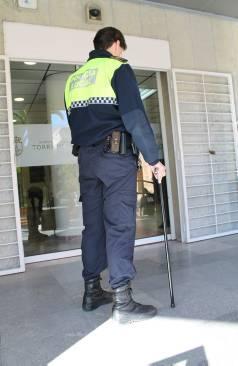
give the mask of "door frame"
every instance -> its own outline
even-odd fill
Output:
[[[8,56],[10,61],[28,61],[30,60],[38,62],[65,64],[81,64],[87,59],[88,51],[92,42],[95,32],[91,31],[76,29],[70,29],[58,27],[10,22],[4,21],[4,35],[5,51]],[[162,71],[167,72],[171,70],[170,50],[168,41],[158,39],[130,36],[125,35],[129,46],[126,55],[130,60],[133,67],[139,69],[155,71],[157,74]],[[57,259],[82,254],[80,249],[47,254],[43,254],[39,256],[25,257],[25,263],[29,263],[37,261]],[[164,240],[158,236],[135,240],[136,246],[154,243]],[[168,239],[175,239],[173,219],[173,206],[171,202],[169,203],[171,222],[171,234]],[[162,115],[162,106],[161,109],[162,139],[166,139],[166,135],[164,119],[164,115]],[[68,44],[67,53],[63,52],[62,44]],[[78,44],[79,38],[83,45],[79,48],[75,48],[74,44]],[[162,95],[158,81],[157,82],[158,94]],[[168,164],[167,146],[165,154],[165,160]],[[154,57],[155,49],[161,57]],[[168,193],[171,194],[171,187],[168,183]],[[11,127],[13,130],[13,123],[11,119]],[[144,53],[140,53],[143,46]],[[55,39],[61,41],[55,43]],[[54,44],[53,49],[50,44]],[[171,109],[171,99],[169,102]],[[48,42],[44,41],[48,38]],[[21,42],[24,38],[24,43]],[[70,43],[67,42],[70,38]]]
[[[166,130],[166,122],[164,108],[164,104],[163,99],[164,99],[161,80],[161,72],[156,72],[157,81],[158,99],[159,107],[159,111],[161,123],[162,141],[163,142],[165,141],[165,144],[163,143],[163,147],[164,157],[166,168],[166,174],[167,172],[166,180],[168,196],[169,217],[170,219],[170,239],[174,240],[176,239],[175,226],[174,208],[173,203],[174,201],[172,191],[171,177],[170,170],[169,157],[168,146],[168,142]],[[170,110],[171,116],[172,116],[171,96],[169,94],[169,100],[168,102]],[[166,76],[168,90],[169,92],[169,74],[170,73],[166,72]]]
[[[163,96],[161,83],[160,76],[161,70],[146,69],[156,73],[156,82],[158,94],[159,111],[161,123],[161,128],[163,145],[166,168],[168,174],[170,170],[169,165],[168,153],[168,149],[165,120],[164,110],[163,105]],[[44,254],[25,257],[25,262],[26,264],[44,261],[60,259],[69,257],[80,256],[82,253],[81,249],[75,249],[71,250]],[[175,229],[174,214],[172,194],[171,181],[169,173],[167,179],[168,203],[169,207],[170,227],[170,234],[168,234],[168,240],[175,240],[176,238]],[[164,238],[163,234],[158,236],[154,236],[138,239],[135,240],[135,247],[163,242]],[[53,63],[57,63],[61,64],[61,62],[50,61]],[[135,69],[142,70],[146,70],[143,68],[137,68]],[[18,60],[14,59],[14,61],[21,61],[23,60]],[[74,65],[73,63],[68,63]],[[169,82],[169,79],[166,80]],[[170,108],[171,106],[169,102]]]

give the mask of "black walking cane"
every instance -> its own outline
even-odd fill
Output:
[[[171,304],[171,308],[174,308],[175,306],[174,297],[173,286],[171,268],[170,262],[169,245],[168,247],[167,231],[166,218],[164,201],[163,194],[162,183],[162,179],[160,183],[158,179],[157,179],[159,187],[160,193],[160,197],[162,213],[163,224],[164,232],[164,236],[165,248],[167,264],[168,274],[169,285]]]

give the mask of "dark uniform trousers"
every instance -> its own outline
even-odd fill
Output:
[[[79,173],[80,189],[83,211],[83,221],[85,228],[82,234],[82,247],[83,275],[84,279],[88,280],[100,275],[103,270],[108,267],[110,284],[112,288],[116,288],[125,284],[135,276],[135,269],[133,263],[134,246],[136,223],[136,185],[137,163],[136,157],[130,151],[124,155],[115,154],[110,152],[104,152],[103,143],[96,146],[81,147],[79,153]]]

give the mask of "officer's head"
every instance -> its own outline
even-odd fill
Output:
[[[113,27],[107,27],[100,29],[96,34],[94,40],[93,39],[95,49],[97,50],[101,49],[109,51],[113,56],[117,56],[120,57],[122,53],[127,47],[124,36],[123,35],[120,30],[117,29]]]

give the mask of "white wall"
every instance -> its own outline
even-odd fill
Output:
[[[38,10],[33,10],[18,8],[15,1],[8,1],[0,0],[0,54],[4,54],[3,20],[24,23],[95,31],[104,26],[112,25],[121,29],[125,34],[130,35],[168,40],[170,45],[172,67],[179,68],[202,70],[206,71],[229,72],[233,74],[235,83],[237,83],[238,59],[238,20],[203,14],[170,8],[163,7],[138,1],[112,0],[95,0],[102,8],[103,20],[102,24],[87,24],[85,18],[85,6],[89,0],[38,0]],[[65,53],[67,53],[67,46],[70,39],[64,42]],[[160,54],[154,54],[154,58],[159,58]],[[236,105],[238,106],[238,98],[236,94]],[[79,42],[75,47],[82,47]],[[141,55],[146,54],[142,48]],[[24,38],[21,45],[24,46]]]
[[[5,53],[9,58],[18,60],[25,59],[55,62],[70,63],[74,64],[83,63],[87,60],[89,51],[92,49],[92,44],[95,33],[92,31],[67,29],[59,27],[52,27],[40,25],[35,25],[11,22],[4,22],[4,31]],[[171,66],[169,49],[169,45],[168,41],[155,39],[131,36],[126,36],[128,48],[124,56],[130,60],[130,64],[134,67],[145,69],[152,69],[169,70]],[[66,43],[67,45],[67,52],[64,51]]]

